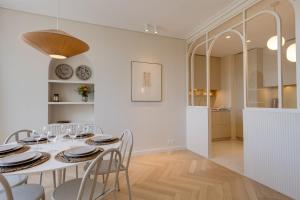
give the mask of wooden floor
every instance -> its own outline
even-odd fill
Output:
[[[146,155],[142,155],[133,157],[130,168],[130,178],[132,189],[133,200],[276,200],[291,199],[262,185],[203,158],[188,151],[175,151],[175,152]],[[120,178],[121,190],[118,194],[118,200],[127,199],[127,193],[125,181],[125,177],[122,173]],[[52,190],[52,181],[50,173],[44,183],[48,200]],[[30,178],[30,182],[36,182],[38,177],[34,176]],[[112,199],[111,196],[106,199]]]

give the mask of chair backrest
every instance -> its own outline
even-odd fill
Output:
[[[122,132],[121,139],[121,144],[119,148],[121,153],[122,159],[122,163],[125,168],[128,169],[131,157],[133,146],[133,136],[132,132],[128,129],[126,129]]]
[[[104,157],[109,157],[109,162],[107,170],[110,172],[114,164],[115,165],[116,169],[113,188],[107,190],[107,186],[110,173],[107,174],[103,182],[102,194],[103,196],[115,190],[116,190],[117,185],[117,181],[119,173],[119,171],[121,163],[121,154],[119,150],[115,148],[113,148],[107,150],[103,152],[90,164],[83,177],[78,194],[77,199],[78,200],[82,200],[85,189],[86,183],[89,179],[90,180],[92,181],[92,185],[90,189],[87,191],[90,191],[89,198],[88,197],[89,200],[93,199],[95,189],[98,177],[99,176],[100,176],[98,172],[101,167],[102,163]],[[93,176],[94,177],[90,178],[92,174]]]
[[[1,184],[3,188],[6,195],[6,200],[13,200],[13,196],[11,188],[8,182],[5,177],[1,174],[0,175],[0,186]]]
[[[6,144],[10,142],[12,138],[16,139],[13,141],[18,141],[20,140],[20,136],[23,134],[26,134],[26,137],[30,137],[30,136],[32,132],[32,130],[25,129],[21,130],[20,130],[13,133],[6,138],[4,144]]]

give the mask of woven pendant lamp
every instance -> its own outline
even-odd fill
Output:
[[[25,33],[22,35],[22,39],[28,44],[34,48],[51,57],[57,59],[63,59],[71,57],[85,52],[89,50],[88,44],[81,40],[59,29],[59,26],[60,0],[57,0],[57,10],[56,25],[56,29],[43,30]]]
[[[51,29],[49,30],[44,30],[25,33],[22,35],[22,39],[28,44],[33,47],[45,54],[46,54],[53,58],[60,59],[68,58],[85,52],[89,50],[89,48],[88,44],[81,40],[63,31],[56,29]]]

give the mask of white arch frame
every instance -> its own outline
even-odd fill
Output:
[[[248,76],[247,78],[248,70],[248,56],[246,38],[246,23],[252,19],[259,16],[265,14],[269,14],[275,18],[277,36],[278,36],[277,64],[278,76],[277,78],[278,82],[278,108],[282,110],[282,97],[283,99],[282,90],[282,50],[281,41],[282,43],[281,19],[278,13],[274,11],[270,10],[263,10],[256,13],[256,14],[246,18],[246,9],[242,10],[243,18],[242,22],[236,24],[212,37],[213,38],[208,38],[208,33],[210,30],[206,30],[206,40],[197,45],[193,47],[196,43],[196,40],[203,36],[203,35],[194,40],[190,45],[187,51],[187,91],[189,91],[189,68],[191,62],[191,105],[194,106],[194,62],[193,60],[195,52],[199,46],[206,44],[206,54],[207,62],[206,60],[207,70],[207,91],[211,90],[210,89],[210,62],[209,60],[211,48],[215,42],[218,36],[222,35],[227,32],[233,32],[239,35],[242,40],[243,46],[243,63],[244,75],[243,79],[244,87],[244,108],[247,108],[247,91],[248,87],[247,82]],[[243,32],[242,34],[233,28],[243,25]],[[210,107],[210,98],[211,97],[207,96],[207,107]],[[189,92],[187,92],[187,103],[189,106]],[[291,4],[295,11],[294,3],[290,0]],[[213,40],[212,44],[208,48],[208,43]],[[300,101],[297,96],[297,105],[299,105]],[[191,58],[190,56],[191,50],[192,52]],[[299,109],[299,106],[296,107]]]

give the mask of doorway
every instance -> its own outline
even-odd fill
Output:
[[[210,98],[210,128],[211,160],[243,175],[243,119],[244,97],[244,91],[243,46],[241,34],[236,30],[233,31],[228,31],[220,34],[215,38],[210,45],[209,51],[210,83],[210,90],[209,94]]]

